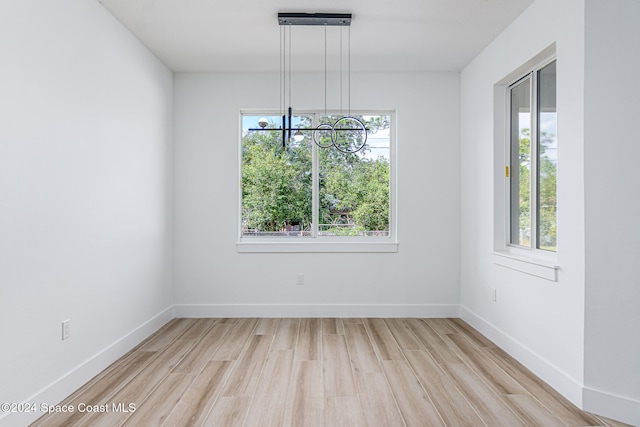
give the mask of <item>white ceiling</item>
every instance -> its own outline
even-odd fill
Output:
[[[457,71],[462,69],[504,29],[531,4],[533,0],[260,0],[97,0],[107,9],[172,70],[197,72],[278,71],[280,62],[280,27],[277,21],[277,12],[321,12],[352,13],[351,36],[351,68],[355,71]],[[292,31],[293,71],[321,70],[324,65],[324,28],[315,26],[293,26]],[[327,34],[329,58],[339,57],[339,27],[328,27]],[[343,34],[346,55],[348,29]],[[339,62],[328,59],[329,67]]]

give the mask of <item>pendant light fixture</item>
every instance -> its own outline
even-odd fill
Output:
[[[302,130],[313,131],[313,141],[319,148],[328,148],[333,147],[344,153],[354,153],[360,151],[366,144],[368,130],[363,121],[351,115],[350,108],[351,75],[350,46],[351,41],[350,30],[352,15],[348,13],[278,13],[278,22],[280,29],[280,110],[282,114],[282,124],[280,128],[267,128],[266,118],[258,121],[260,128],[248,129],[252,131],[282,131],[282,144],[285,149],[287,142],[295,141],[300,142],[305,138]],[[343,58],[342,49],[343,45],[342,28],[340,28],[340,117],[332,123],[323,123],[314,128],[297,128],[294,134],[292,122],[293,112],[291,102],[291,79],[292,69],[291,46],[291,26],[324,26],[324,86],[325,118],[327,114],[327,26],[348,27],[348,113],[343,115],[342,104],[343,96],[342,91],[343,87],[342,78],[344,73],[342,63]],[[284,105],[289,104],[285,111]]]

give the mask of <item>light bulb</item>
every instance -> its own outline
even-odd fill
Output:
[[[304,138],[304,134],[299,130],[295,132],[293,137],[294,141],[299,142],[301,142]]]

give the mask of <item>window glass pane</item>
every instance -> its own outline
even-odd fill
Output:
[[[357,116],[369,130],[366,143],[362,149],[354,153],[345,153],[331,146],[330,131],[323,131],[318,138],[320,145],[327,148],[318,148],[319,166],[319,222],[318,235],[323,236],[389,236],[390,202],[390,115],[379,116]],[[363,136],[354,120],[335,127],[343,129],[335,132],[336,145],[344,151],[349,151],[362,144]],[[321,117],[320,123],[334,123],[339,117]]]
[[[552,251],[556,251],[556,213],[557,203],[556,196],[557,142],[556,82],[556,63],[554,62],[538,71],[538,175],[538,239],[538,248]]]
[[[511,143],[511,159],[510,163],[511,179],[511,200],[510,231],[512,245],[531,246],[531,212],[530,208],[531,182],[531,101],[530,96],[531,78],[526,78],[511,88]]]
[[[243,115],[242,120],[242,236],[308,236],[312,234],[312,154],[310,133],[300,143],[292,139],[284,150],[282,144],[282,131],[254,130],[248,129],[260,129],[258,122],[260,118],[266,118],[268,122],[266,130],[282,127],[282,116],[269,116]],[[311,127],[311,117],[294,116],[292,122],[294,130],[299,127],[307,128]]]

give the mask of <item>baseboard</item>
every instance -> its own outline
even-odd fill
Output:
[[[24,402],[45,402],[50,405],[54,405],[60,402],[99,373],[173,318],[172,306],[164,310],[101,351],[29,398]],[[0,427],[24,426],[28,425],[43,415],[39,410],[34,412],[12,413],[7,413],[0,418]]]
[[[483,334],[497,345],[516,359],[553,388],[578,407],[582,409],[583,401],[583,386],[565,373],[534,352],[465,307],[460,305],[461,318]]]
[[[587,387],[584,387],[583,398],[583,409],[590,412],[635,426],[640,426],[640,401],[627,398],[615,395]]]
[[[225,317],[334,317],[379,317],[398,318],[403,317],[430,318],[459,317],[459,306],[455,304],[448,305],[410,304],[343,304],[311,305],[298,304],[175,304],[174,309],[174,317],[200,318]]]

